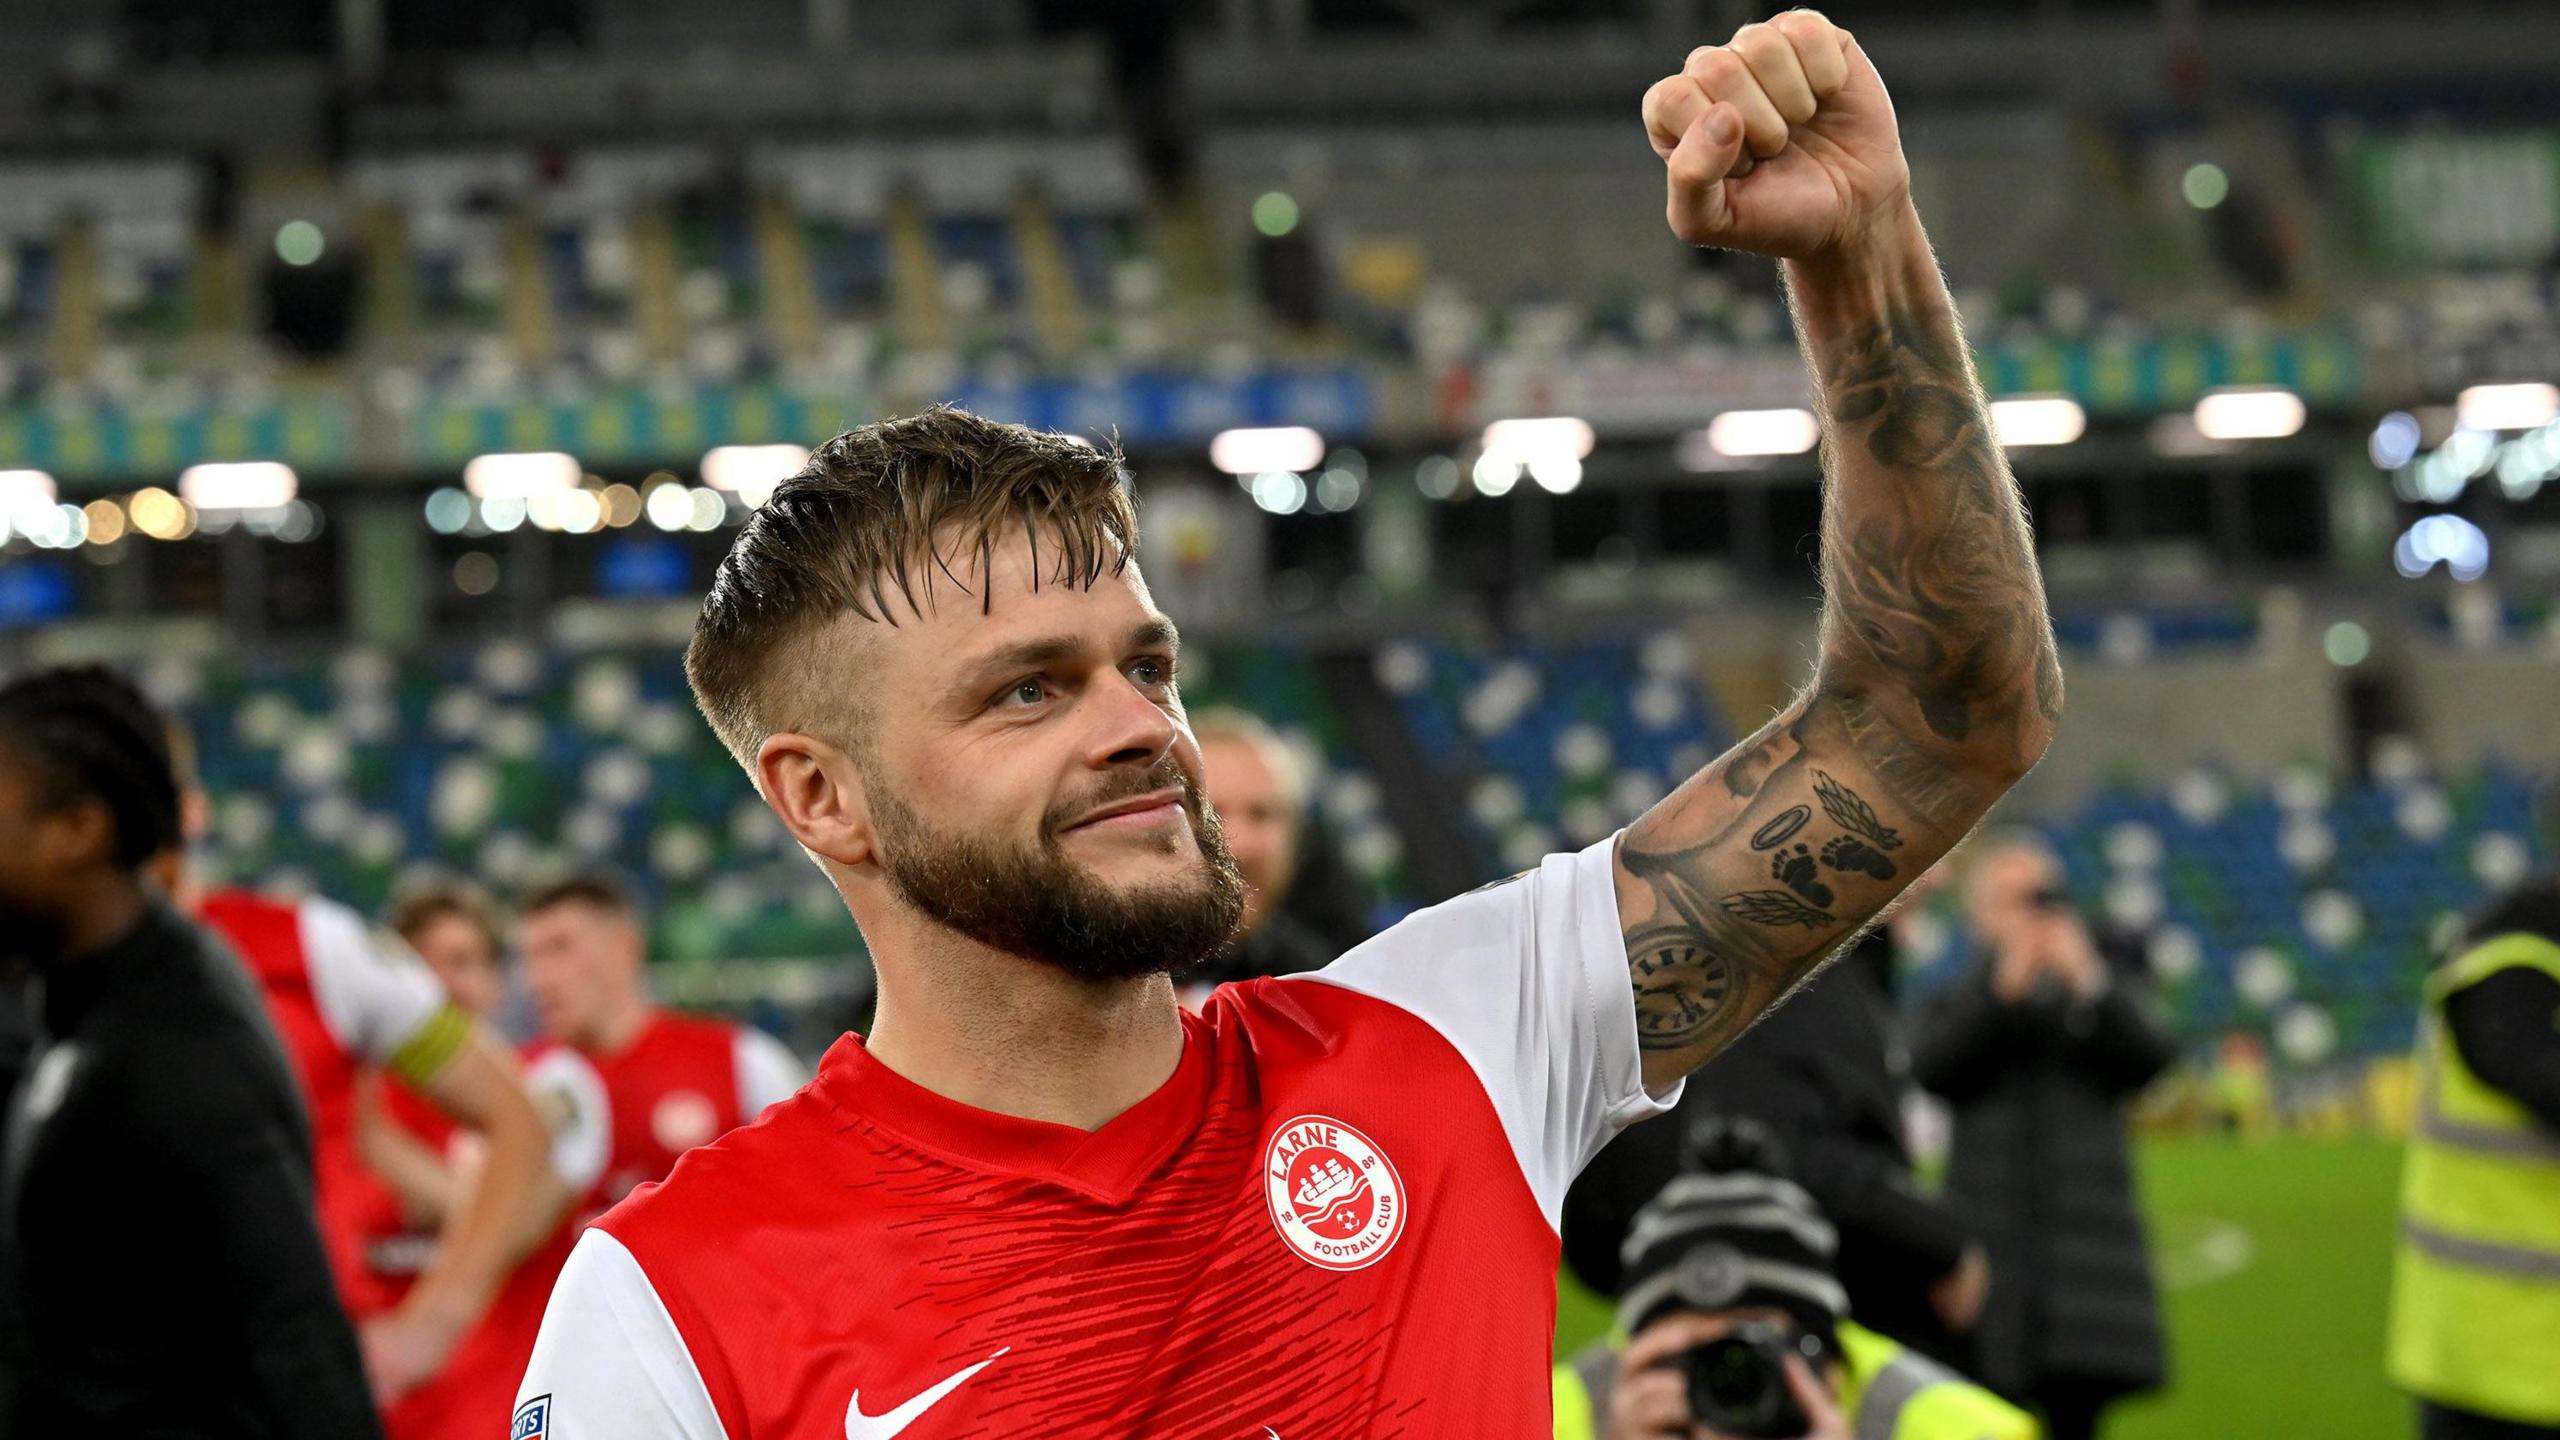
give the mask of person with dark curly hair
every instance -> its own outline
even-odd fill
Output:
[[[161,719],[127,682],[101,667],[43,670],[0,688],[0,934],[40,975],[39,1046],[12,1102],[0,1191],[0,1435],[365,1438],[379,1434],[355,1333],[335,1294],[314,1213],[310,1126],[278,1040],[242,967],[214,936],[176,910],[146,874],[150,861],[178,841],[180,796]]]

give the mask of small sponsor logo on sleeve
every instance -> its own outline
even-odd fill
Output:
[[[510,1431],[510,1440],[546,1440],[550,1433],[549,1418],[553,1398],[548,1394],[525,1401],[516,1411]]]

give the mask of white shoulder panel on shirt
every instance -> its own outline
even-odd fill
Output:
[[[644,1272],[625,1247],[605,1231],[590,1228],[580,1237],[554,1288],[527,1371],[517,1393],[517,1413],[536,1400],[547,1401],[548,1440],[726,1440],[725,1431],[690,1353]]]
[[[609,1096],[601,1077],[590,1062],[573,1050],[561,1046],[546,1052],[525,1070],[525,1083],[551,1132],[551,1161],[554,1171],[573,1195],[582,1195],[599,1181],[610,1157],[611,1122]]]
[[[1551,1226],[1558,1223],[1566,1189],[1583,1166],[1626,1125],[1667,1110],[1681,1091],[1649,1095],[1642,1080],[1628,959],[1616,904],[1613,836],[1579,853],[1550,855],[1535,869],[1419,912],[1304,980],[1343,986],[1394,1004],[1430,1024],[1466,1059],[1499,1115],[1519,1165]]]
[[[434,977],[402,940],[367,924],[352,908],[316,896],[302,901],[296,907],[299,934],[316,1004],[333,1037],[350,1053],[374,1064],[383,1064],[448,1003]]]
[[[807,1083],[810,1075],[800,1061],[780,1040],[754,1026],[742,1024],[736,1027],[734,1041],[734,1065],[742,1123],[752,1123],[767,1107],[789,1097]]]

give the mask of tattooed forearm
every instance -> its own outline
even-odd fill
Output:
[[[1637,821],[1618,845],[1617,889],[1647,1083],[1657,1087],[1697,1066],[1766,1012],[1939,858],[2044,750],[2062,705],[2062,686],[2026,517],[1976,388],[1954,311],[1914,217],[1903,231],[1856,257],[1790,263],[1791,294],[1824,399],[1824,636],[1815,679],[1787,710]]]
[[[1878,765],[1916,780],[1911,798],[1951,819],[1978,797],[1927,782],[1927,772],[1956,772],[1994,795],[2041,754],[2061,705],[2061,681],[2025,512],[1979,395],[1952,305],[1931,270],[1873,292],[1864,306],[1809,300],[1798,275],[1799,311],[1821,386],[1827,428],[1824,575],[1827,600],[1821,684],[1869,711],[1863,739]]]

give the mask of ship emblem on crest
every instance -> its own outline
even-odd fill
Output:
[[[1332,1270],[1359,1270],[1383,1257],[1403,1231],[1408,1205],[1401,1179],[1383,1152],[1360,1131],[1328,1116],[1301,1115],[1277,1127],[1267,1145],[1263,1167],[1264,1190],[1275,1227],[1287,1247],[1312,1264]]]

